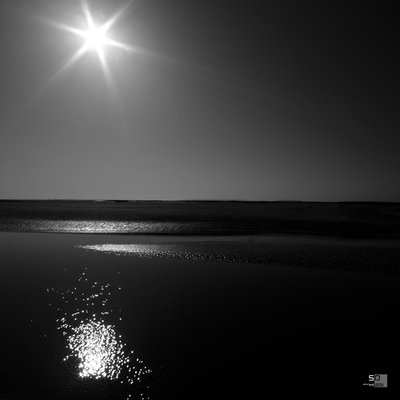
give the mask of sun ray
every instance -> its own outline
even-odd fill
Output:
[[[125,43],[116,41],[112,39],[106,38],[105,41],[105,43],[117,48],[119,48],[126,51],[134,53],[136,49],[137,48],[132,47]]]
[[[76,28],[59,22],[54,21],[41,17],[40,19],[46,23],[47,24],[60,30],[61,30],[78,35],[83,37],[85,34],[85,32],[81,29]]]
[[[135,2],[132,0],[124,6],[115,13],[102,27],[103,30],[104,28],[104,32],[107,32],[125,13],[132,5]]]
[[[151,51],[127,44],[107,37],[107,33],[135,2],[135,0],[131,0],[113,14],[105,23],[101,24],[95,20],[87,0],[80,0],[82,10],[86,27],[85,29],[81,29],[57,22],[46,20],[46,22],[59,29],[76,35],[84,39],[83,45],[50,77],[46,83],[46,89],[53,82],[54,82],[71,67],[88,51],[96,51],[107,87],[110,93],[114,107],[118,102],[116,91],[116,86],[109,66],[107,60],[107,47],[112,47],[120,49],[128,53],[141,55],[146,59],[161,66],[168,68],[203,79],[227,83],[242,90],[270,98],[275,97],[263,93],[255,92],[223,74],[185,62]]]
[[[36,102],[38,98],[42,96],[49,90],[50,86],[54,84],[58,79],[83,56],[87,50],[86,44],[84,44],[70,57],[64,62],[63,62],[61,66],[40,85],[38,89],[38,93],[34,96],[28,104]]]
[[[89,29],[93,29],[94,25],[94,23],[92,15],[89,9],[88,5],[86,1],[81,1],[82,10],[83,10],[86,20]]]
[[[74,64],[80,59],[87,50],[87,44],[84,44],[78,49],[76,53],[65,62],[56,72],[50,79],[54,80],[64,73],[66,71]]]

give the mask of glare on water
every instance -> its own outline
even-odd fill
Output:
[[[79,369],[79,376],[83,378],[97,378],[119,379],[123,365],[129,365],[130,359],[124,352],[124,345],[121,340],[117,335],[114,326],[106,324],[104,320],[97,320],[94,318],[88,321],[83,322],[77,327],[72,328],[72,334],[67,338],[68,346],[71,352],[64,360],[72,356],[76,356],[80,360]]]
[[[83,380],[96,380],[115,381],[129,386],[138,385],[144,375],[152,372],[139,358],[135,357],[134,351],[129,349],[122,335],[118,331],[118,326],[110,321],[123,319],[115,317],[115,311],[107,304],[113,291],[113,285],[91,280],[86,267],[77,280],[75,287],[71,287],[63,292],[53,288],[46,290],[62,296],[62,306],[57,310],[63,314],[57,319],[58,327],[65,339],[66,354],[62,361],[72,363],[79,378]]]

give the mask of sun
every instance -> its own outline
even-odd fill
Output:
[[[83,57],[86,53],[91,52],[96,54],[101,66],[104,75],[111,92],[115,91],[111,70],[108,64],[114,52],[108,51],[113,48],[118,49],[120,54],[123,52],[128,54],[137,52],[137,48],[125,43],[115,40],[111,32],[111,28],[122,18],[133,5],[136,0],[123,0],[127,2],[120,8],[108,19],[103,22],[103,18],[95,19],[95,14],[100,15],[99,12],[93,13],[89,6],[89,0],[78,0],[81,4],[82,14],[77,17],[80,22],[78,27],[73,26],[43,18],[44,22],[57,29],[71,33],[81,39],[81,44],[74,53],[67,57],[65,61],[45,82],[43,86],[47,88],[65,73]]]
[[[97,50],[97,52],[101,52],[103,49],[104,45],[106,45],[108,40],[104,31],[104,29],[96,27],[97,26],[91,26],[86,32],[85,30],[83,35],[86,41],[85,43],[85,47],[89,50]]]
[[[128,10],[136,0],[129,0],[120,8],[107,20],[101,23],[95,19],[91,9],[90,10],[88,0],[80,0],[82,11],[82,23],[80,27],[75,27],[51,20],[44,19],[44,21],[56,28],[74,34],[82,39],[82,44],[75,53],[71,55],[51,77],[47,80],[46,85],[54,81],[71,67],[88,52],[93,52],[97,54],[106,79],[109,85],[112,86],[112,79],[111,72],[108,65],[107,59],[110,54],[107,54],[107,48],[117,48],[128,53],[135,53],[137,49],[125,43],[114,40],[109,36],[109,32],[112,27]]]
[[[101,24],[94,17],[87,0],[80,0],[83,13],[83,24],[86,25],[79,28],[55,22],[49,21],[54,26],[58,28],[69,32],[81,37],[83,40],[83,44],[71,57],[61,69],[64,70],[72,65],[88,51],[97,51],[98,55],[103,66],[103,68],[108,68],[105,64],[105,55],[106,47],[115,47],[127,51],[132,51],[131,47],[124,43],[112,39],[107,35],[112,26],[119,20],[132,5],[135,0],[130,0],[109,19],[105,22]]]

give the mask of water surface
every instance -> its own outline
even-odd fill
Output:
[[[277,385],[283,389],[304,384],[304,371],[313,376],[315,387],[338,387],[337,372],[346,377],[340,386],[364,392],[369,373],[388,373],[393,388],[398,371],[396,367],[399,331],[397,317],[400,302],[398,264],[390,266],[399,254],[396,242],[344,241],[286,236],[196,237],[91,235],[0,232],[1,270],[1,305],[3,321],[0,339],[3,346],[0,370],[0,397],[10,399],[34,398],[41,399],[197,399],[241,397],[248,398],[260,391],[272,394],[269,385]]]

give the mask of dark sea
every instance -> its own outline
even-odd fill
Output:
[[[199,399],[262,398],[273,397],[276,391],[306,394],[316,390],[321,396],[337,391],[345,395],[351,390],[361,395],[399,389],[399,376],[400,240],[356,239],[340,239],[293,235],[178,236],[157,234],[123,235],[126,224],[89,221],[44,221],[18,220],[20,232],[0,232],[1,270],[0,399]],[[388,388],[370,387],[369,375],[387,375]],[[157,227],[150,226],[147,233],[157,233]]]

